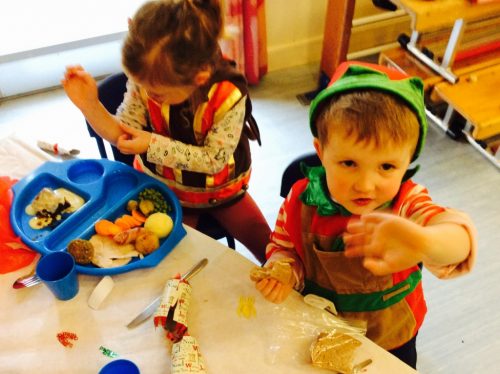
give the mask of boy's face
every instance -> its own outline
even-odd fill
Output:
[[[412,144],[397,145],[393,144],[385,144],[376,148],[374,142],[357,142],[355,137],[351,136],[348,137],[341,133],[337,132],[329,135],[328,141],[322,146],[317,138],[314,139],[314,145],[326,171],[326,178],[329,192],[334,201],[339,203],[353,214],[361,215],[371,212],[385,203],[393,199],[398,192],[404,175],[410,163],[410,159],[414,148]]]

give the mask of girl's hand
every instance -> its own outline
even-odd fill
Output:
[[[64,78],[60,81],[67,95],[70,99],[82,112],[89,111],[96,107],[99,103],[97,85],[93,77],[79,65],[75,66],[68,66],[65,71]]]
[[[272,278],[266,278],[256,283],[256,287],[267,300],[276,303],[280,303],[284,301],[288,296],[291,292],[293,288],[293,284],[284,284]]]
[[[127,125],[120,123],[120,128],[123,132],[123,134],[119,136],[117,140],[116,145],[120,152],[127,154],[141,154],[147,152],[151,138],[151,133],[143,130],[136,129]]]
[[[422,249],[426,247],[425,236],[423,232],[424,228],[416,223],[395,215],[384,213],[370,213],[348,224],[347,230],[343,237],[345,245],[345,257],[364,257],[363,265],[375,275],[385,275],[404,270],[424,260]]]

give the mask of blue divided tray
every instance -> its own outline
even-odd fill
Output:
[[[153,188],[161,192],[171,209],[169,213],[174,223],[174,228],[168,236],[160,241],[160,247],[142,259],[134,258],[126,265],[113,268],[100,268],[93,265],[77,265],[77,272],[94,275],[111,275],[130,271],[135,269],[156,266],[178,243],[187,234],[182,225],[182,209],[176,196],[166,185],[159,181],[135,170],[131,167],[122,163],[104,159],[89,160],[79,159],[60,162],[47,162],[13,186],[14,198],[11,210],[11,222],[13,229],[26,245],[42,254],[46,254],[55,251],[64,251],[70,241],[77,238],[88,239],[95,234],[94,223],[101,219],[114,220],[125,213],[128,200],[132,199],[137,200],[139,192],[147,188]],[[27,215],[25,209],[43,188],[65,188],[82,197],[85,201],[84,205],[75,212],[66,215],[56,227],[49,227],[39,230],[32,229],[29,225],[29,221],[33,216]]]

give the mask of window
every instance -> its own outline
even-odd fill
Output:
[[[98,0],[74,1],[48,0],[40,1],[34,0],[20,1],[2,0],[0,7],[0,34],[2,38],[0,45],[0,99],[59,85],[65,66],[71,64],[81,64],[95,76],[108,74],[120,69],[120,45],[127,28],[127,20],[145,0]]]

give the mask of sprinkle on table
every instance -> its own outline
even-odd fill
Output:
[[[119,354],[109,349],[102,346],[100,346],[99,349],[102,353],[104,355],[111,358],[115,358],[119,356]]]
[[[250,296],[248,297],[240,296],[237,311],[238,316],[243,317],[249,319],[256,316],[256,310],[254,305],[255,299],[254,297]]]
[[[57,338],[61,344],[65,347],[73,348],[73,345],[72,341],[74,341],[78,340],[78,336],[75,333],[71,332],[64,331],[57,334]]]

